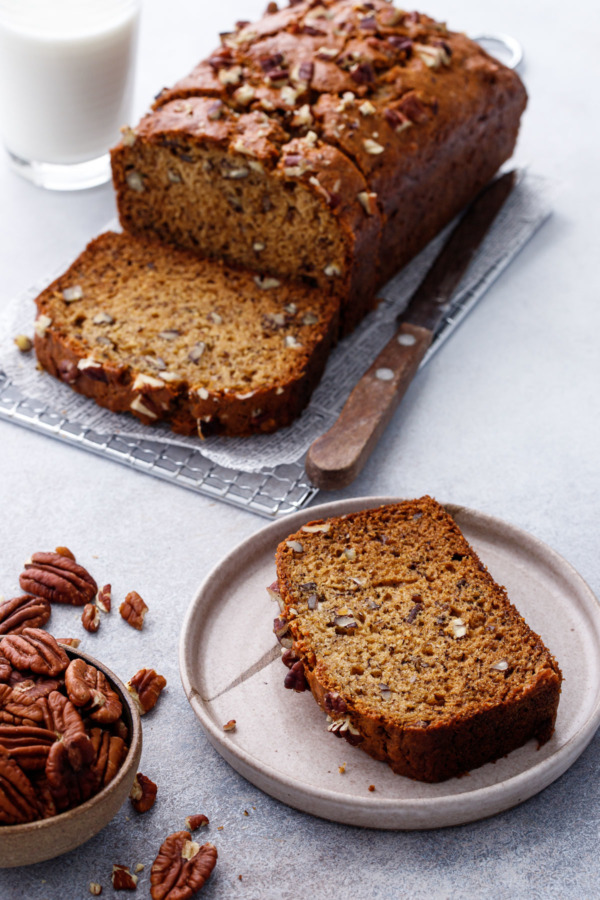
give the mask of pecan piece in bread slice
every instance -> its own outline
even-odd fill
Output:
[[[51,609],[50,604],[46,599],[25,594],[21,596],[0,602],[0,635],[21,633],[26,627],[41,627],[50,619]]]
[[[94,751],[94,757],[92,763],[92,768],[98,775],[101,787],[105,787],[113,779],[120,767],[127,752],[127,747],[124,741],[119,737],[111,734],[104,729],[96,727],[91,730],[90,736]]]

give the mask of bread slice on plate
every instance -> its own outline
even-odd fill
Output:
[[[502,757],[533,738],[544,744],[553,733],[562,681],[558,663],[508,599],[504,588],[496,583],[443,506],[428,497],[307,524],[277,547],[277,586],[282,611],[274,630],[286,648],[282,659],[289,669],[285,685],[302,691],[307,683],[320,707],[328,714],[328,731],[347,740],[402,775],[426,782],[440,782]]]
[[[176,433],[243,435],[268,432],[289,424],[300,414],[320,378],[337,331],[339,300],[303,285],[264,277],[149,240],[109,231],[92,241],[68,271],[42,292],[36,300],[35,349],[41,366],[76,390],[115,412],[129,412],[148,425],[164,419]]]

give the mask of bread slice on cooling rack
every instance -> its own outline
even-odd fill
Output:
[[[300,414],[320,378],[337,332],[339,300],[298,283],[286,283],[202,258],[158,242],[121,233],[107,232],[94,239],[66,272],[40,294],[36,301],[35,348],[40,364],[54,376],[109,410],[131,413],[147,425],[165,420],[176,433],[243,435],[268,432],[289,424]]]

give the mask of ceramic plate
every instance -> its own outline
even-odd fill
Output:
[[[600,723],[600,606],[588,586],[569,564],[539,540],[505,522],[463,507],[446,506],[497,582],[506,586],[510,598],[557,658],[564,676],[555,734],[539,751],[535,740],[496,762],[472,771],[470,775],[430,786],[394,774],[386,765],[326,733],[326,719],[309,692],[299,694],[283,689],[285,671],[271,630],[278,608],[264,590],[275,578],[274,552],[278,543],[308,521],[393,502],[394,498],[359,498],[317,506],[272,523],[236,547],[208,576],[188,610],[180,639],[180,670],[186,696],[216,750],[243,776],[270,795],[302,811],[346,824],[393,829],[421,829],[461,824],[495,814],[530,798],[562,774],[584,750]],[[223,724],[235,718],[236,731],[223,732]]]

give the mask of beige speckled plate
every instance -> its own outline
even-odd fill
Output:
[[[283,689],[284,669],[270,628],[279,609],[264,590],[275,578],[274,554],[277,543],[308,521],[392,502],[394,498],[362,498],[335,502],[309,509],[271,524],[235,548],[208,576],[188,610],[180,639],[180,670],[186,696],[215,748],[244,777],[274,797],[298,809],[342,823],[381,828],[420,829],[461,824],[495,814],[530,798],[562,774],[584,750],[600,723],[600,606],[588,586],[569,564],[538,539],[502,521],[460,506],[447,507],[496,580],[505,585],[513,602],[557,658],[565,676],[555,734],[539,751],[534,740],[501,760],[473,771],[469,776],[430,786],[393,774],[389,767],[326,733],[325,718],[309,692],[299,694]],[[222,725],[232,719],[238,722],[235,732],[223,732]]]

